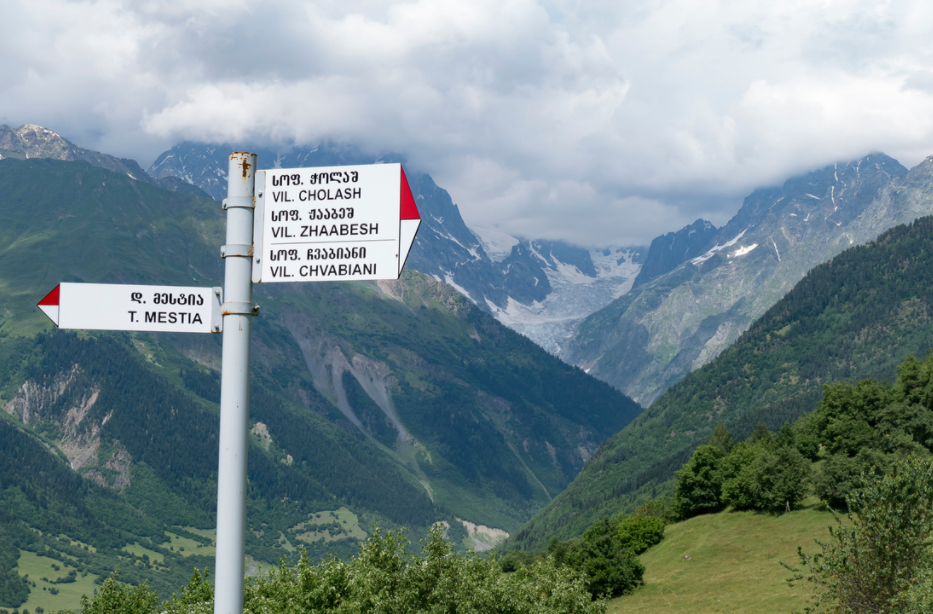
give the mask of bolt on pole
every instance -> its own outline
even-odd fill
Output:
[[[225,282],[223,312],[223,331],[217,511],[214,614],[242,614],[244,580],[249,396],[251,319],[258,311],[252,301],[252,283],[251,278],[256,154],[242,152],[230,153],[228,176],[228,196],[224,203],[227,214],[226,243],[221,251],[225,262]]]

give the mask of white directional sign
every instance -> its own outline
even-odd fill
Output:
[[[399,163],[371,165],[268,170],[256,172],[256,201],[252,282],[285,282],[398,279],[421,220],[403,169]]]
[[[60,328],[67,329],[217,333],[222,332],[222,288],[70,283],[61,283],[38,303],[39,308]]]

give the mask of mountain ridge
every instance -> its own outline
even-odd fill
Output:
[[[77,146],[52,130],[33,124],[25,124],[16,129],[4,124],[0,126],[0,160],[4,157],[25,158],[47,158],[66,161],[83,160],[95,166],[128,176],[132,179],[142,181],[172,191],[196,195],[207,196],[202,190],[191,184],[172,177],[154,178],[141,168],[135,160],[119,158]]]
[[[582,321],[561,357],[615,386],[646,406],[656,399],[665,389],[718,355],[757,317],[784,295],[809,269],[852,245],[867,242],[884,230],[933,211],[928,201],[908,203],[890,199],[909,171],[885,154],[873,154],[845,164],[836,164],[786,181],[781,188],[761,188],[746,198],[741,209],[708,243],[705,251],[639,287]]]

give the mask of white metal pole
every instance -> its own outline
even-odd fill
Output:
[[[225,286],[223,310],[223,333],[218,482],[214,614],[242,614],[245,552],[247,465],[251,318],[256,312],[252,299],[251,262],[253,238],[253,215],[256,154],[238,152],[230,154],[228,177],[228,196],[224,203],[227,213],[226,245],[221,249],[225,261]]]

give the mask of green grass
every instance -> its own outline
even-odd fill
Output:
[[[816,504],[801,510],[778,516],[746,512],[729,512],[701,516],[667,527],[663,541],[639,557],[646,566],[645,585],[632,594],[610,601],[609,614],[655,612],[668,614],[691,613],[769,614],[802,611],[811,589],[804,582],[790,588],[785,580],[792,574],[780,565],[780,560],[796,567],[798,544],[811,553],[817,549],[813,539],[828,537],[827,527],[835,523],[831,514]]]
[[[277,543],[281,548],[291,554],[297,551],[295,547],[281,531],[280,533],[280,537]]]
[[[41,606],[47,613],[65,609],[77,609],[80,605],[80,597],[85,594],[92,595],[94,590],[94,583],[96,576],[89,574],[82,577],[81,573],[77,574],[76,581],[72,583],[54,584],[42,580],[43,576],[49,580],[67,576],[69,572],[76,569],[72,566],[50,558],[37,556],[36,553],[21,550],[17,568],[20,575],[28,575],[28,579],[36,584],[31,590],[29,598],[19,609],[27,609],[34,613],[37,606]],[[58,594],[54,595],[49,591],[53,588],[58,589]],[[52,564],[59,566],[59,570],[53,569]]]
[[[216,531],[197,529],[190,527],[183,527],[184,530],[208,538],[212,540],[212,544],[202,544],[190,538],[182,536],[172,532],[165,532],[170,541],[169,544],[164,546],[185,557],[193,555],[198,555],[210,557],[214,557],[216,553],[214,543]]]
[[[148,555],[149,559],[154,563],[162,564],[164,561],[164,555],[162,554],[146,548],[137,543],[133,543],[124,547],[123,550],[140,558],[144,555]]]
[[[332,511],[325,511],[314,514],[308,520],[293,527],[293,531],[304,531],[296,535],[297,539],[309,544],[313,543],[322,539],[326,542],[354,538],[361,541],[367,538],[367,534],[360,526],[358,516],[347,508],[343,507],[338,510]],[[334,534],[325,526],[334,522],[338,522],[342,530]]]

